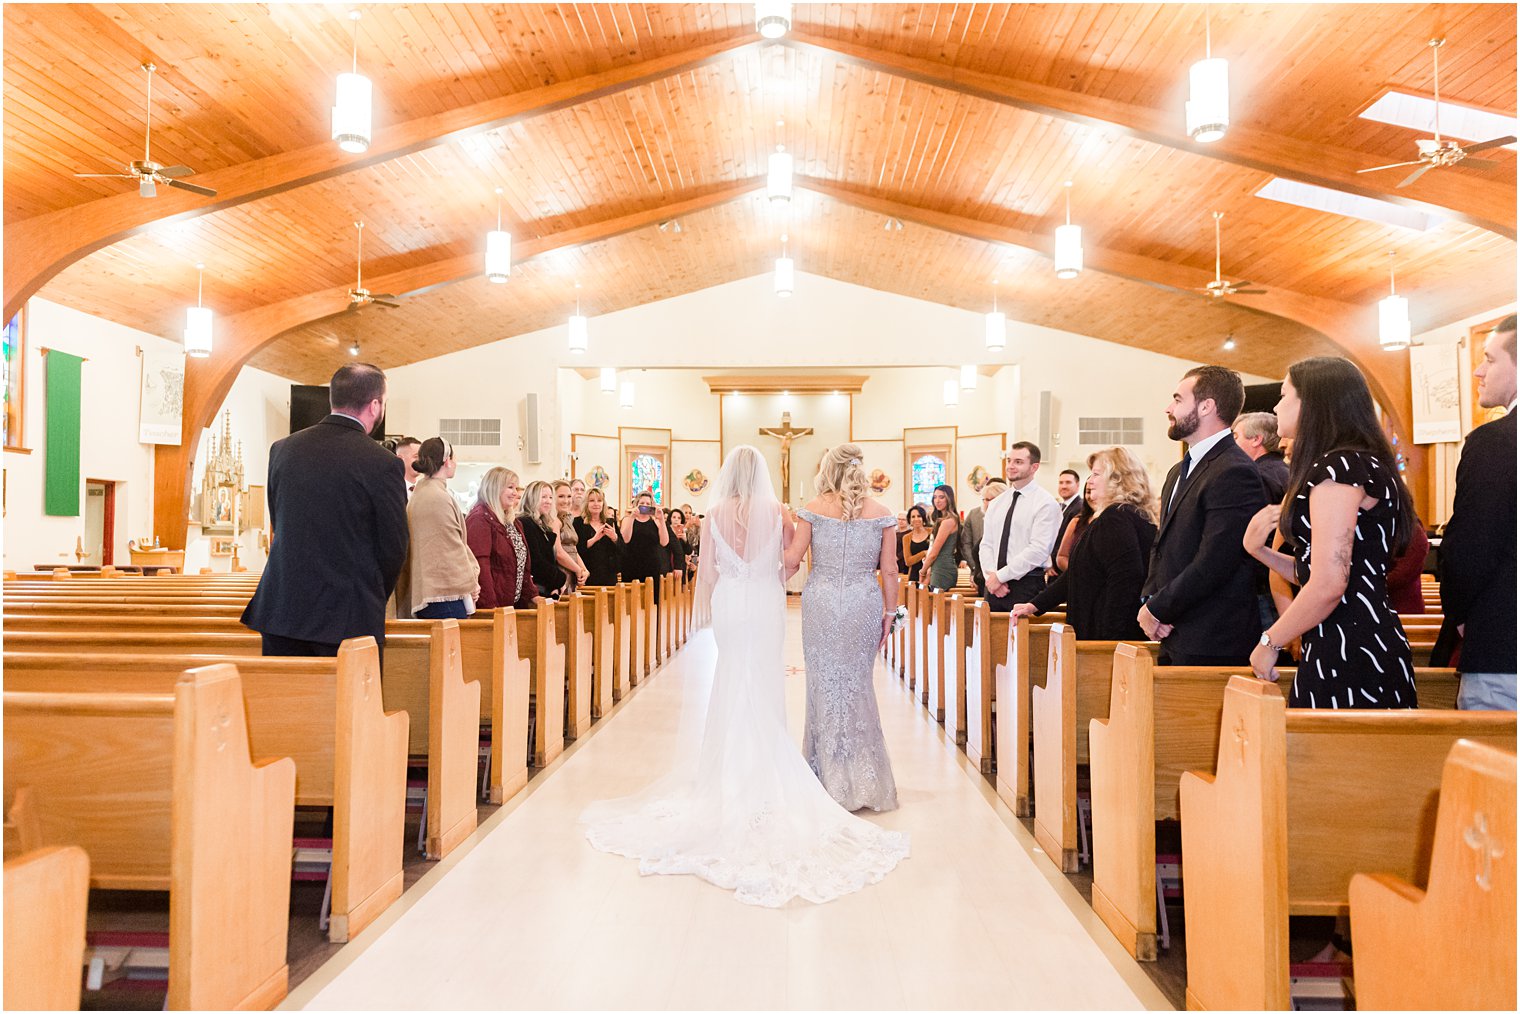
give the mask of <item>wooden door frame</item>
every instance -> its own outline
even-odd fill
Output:
[[[102,539],[101,566],[114,565],[114,551],[117,481],[105,479],[85,478],[86,489],[92,483],[103,485],[104,490],[103,499]]]

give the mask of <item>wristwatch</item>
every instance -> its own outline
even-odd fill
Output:
[[[1268,647],[1275,652],[1281,652],[1285,650],[1285,646],[1277,645],[1272,643],[1269,635],[1269,631],[1263,631],[1260,638],[1259,643],[1262,646]]]

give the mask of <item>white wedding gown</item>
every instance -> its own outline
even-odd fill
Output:
[[[824,903],[880,880],[910,853],[907,834],[884,830],[843,810],[822,786],[787,731],[784,694],[785,596],[781,571],[781,511],[757,496],[717,502],[704,524],[704,544],[697,589],[700,603],[710,598],[711,628],[718,649],[710,701],[695,772],[677,769],[637,796],[594,804],[584,815],[589,843],[600,850],[638,859],[643,874],[693,874],[734,893],[740,902],[776,908],[795,898]],[[770,489],[763,473],[719,485],[744,491],[749,480]]]

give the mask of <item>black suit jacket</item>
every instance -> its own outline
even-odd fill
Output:
[[[1513,673],[1517,671],[1516,606],[1517,574],[1515,516],[1517,497],[1516,456],[1516,414],[1513,410],[1503,418],[1486,424],[1469,433],[1458,465],[1452,515],[1444,531],[1440,551],[1441,600],[1445,615],[1440,640],[1445,645],[1455,641],[1455,626],[1465,624],[1459,667],[1464,672]]]
[[[1159,620],[1176,628],[1163,644],[1170,655],[1249,656],[1261,633],[1252,561],[1243,548],[1243,537],[1250,520],[1267,502],[1255,463],[1228,436],[1210,449],[1192,470],[1171,508],[1167,510],[1181,467],[1181,461],[1169,471],[1162,493],[1163,516],[1152,548],[1148,576],[1142,593],[1151,612]]]
[[[332,644],[350,637],[371,635],[383,640],[386,604],[405,560],[408,542],[404,464],[369,437],[355,420],[331,414],[316,425],[275,442],[270,449],[267,487],[271,526],[270,555],[256,591],[241,619],[251,629],[290,638]]]

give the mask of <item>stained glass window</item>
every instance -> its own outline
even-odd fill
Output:
[[[20,446],[22,439],[22,380],[24,361],[22,342],[22,317],[20,312],[5,325],[3,337],[3,371],[4,405],[3,438],[0,443],[7,447]]]
[[[931,504],[934,488],[938,485],[944,484],[947,470],[945,460],[935,455],[924,455],[917,458],[912,462],[911,473],[912,501],[916,504]]]
[[[635,497],[646,491],[651,493],[656,504],[663,504],[663,466],[661,460],[653,455],[642,454],[633,458],[630,463],[630,474],[631,478],[628,503],[632,504]]]

